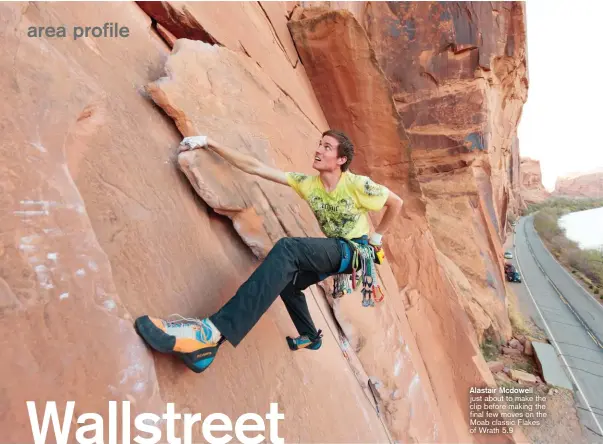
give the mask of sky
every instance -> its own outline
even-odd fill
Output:
[[[527,0],[527,57],[529,84],[528,95],[518,129],[520,156],[540,160],[544,187],[553,191],[556,177],[603,167],[603,137],[597,131],[603,129],[603,77],[601,71],[603,44],[603,1],[595,0]]]

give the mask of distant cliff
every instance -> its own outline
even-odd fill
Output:
[[[550,197],[550,193],[545,188],[542,182],[542,176],[541,172],[540,161],[527,158],[521,158],[520,169],[520,191],[523,202],[527,205],[541,202]]]
[[[599,170],[586,173],[578,173],[563,177],[558,178],[555,185],[555,189],[553,193],[556,196],[594,198],[603,198],[603,170]]]

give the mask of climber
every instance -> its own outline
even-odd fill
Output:
[[[382,237],[402,207],[402,199],[383,185],[377,184],[367,177],[353,174],[348,169],[354,154],[353,144],[345,134],[339,131],[329,130],[323,133],[314,157],[313,167],[320,174],[314,175],[282,171],[266,165],[253,157],[228,148],[204,136],[185,137],[180,144],[179,152],[197,149],[206,149],[214,152],[242,171],[290,187],[310,205],[326,238],[281,238],[274,246],[263,261],[236,293],[218,312],[204,319],[184,318],[170,321],[141,315],[135,322],[136,331],[156,351],[178,355],[190,369],[198,373],[205,371],[214,360],[219,347],[226,340],[236,347],[280,294],[299,336],[286,338],[291,350],[306,349],[317,350],[322,344],[322,334],[313,324],[303,290],[329,276],[343,277],[336,286],[353,274],[352,285],[355,286],[357,271],[362,271],[363,295],[370,294],[362,305],[371,306],[370,295],[376,291],[372,286],[376,278],[373,264],[383,261]],[[380,211],[384,206],[386,210],[376,231],[369,236],[368,211]]]

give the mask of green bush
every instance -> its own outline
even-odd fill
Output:
[[[550,210],[558,210],[560,213],[565,214],[572,212],[582,211],[599,207],[603,207],[603,199],[580,199],[558,198],[550,198],[540,203],[529,205],[525,213],[530,214],[537,211],[545,209]]]
[[[530,362],[521,362],[519,363],[514,363],[511,365],[513,369],[521,370],[522,371],[533,374],[535,373],[535,369],[533,364]]]
[[[492,361],[496,359],[500,353],[498,345],[492,339],[488,338],[480,346],[483,356],[486,361]]]

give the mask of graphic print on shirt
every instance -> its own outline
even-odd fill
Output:
[[[315,215],[325,235],[329,237],[343,237],[354,228],[359,218],[360,214],[355,207],[355,203],[351,197],[335,199],[330,199],[320,190],[316,190],[309,195],[307,200]]]
[[[371,196],[381,196],[384,194],[384,190],[385,190],[383,186],[377,184],[370,179],[366,177],[364,184],[364,191],[366,195]]]
[[[310,178],[310,176],[305,174],[292,172],[289,172],[288,175],[298,186],[302,184],[305,181]]]

